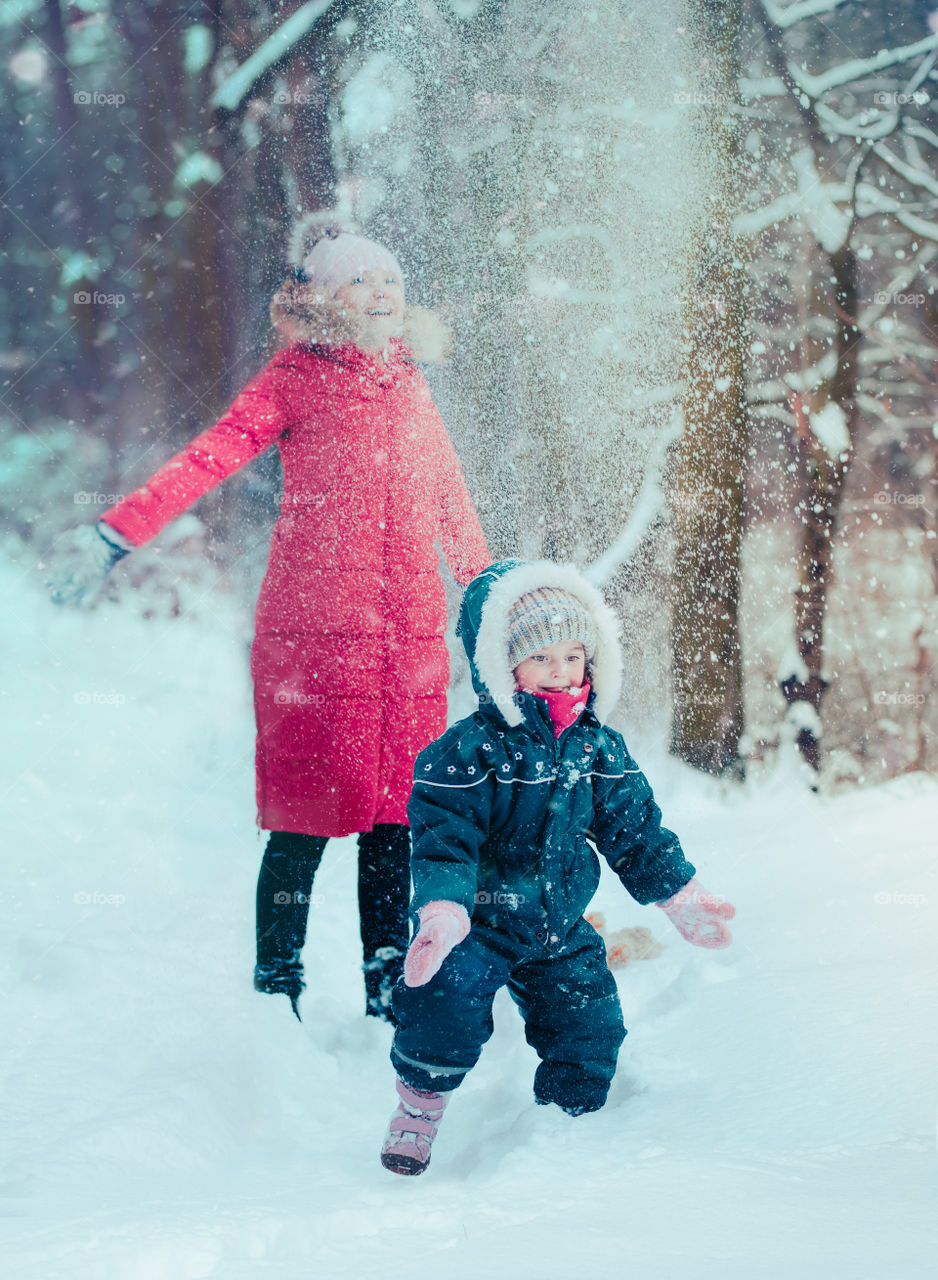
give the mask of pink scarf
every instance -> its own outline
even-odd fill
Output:
[[[535,697],[541,698],[546,702],[553,727],[555,740],[563,731],[574,723],[585,708],[590,690],[590,683],[586,681],[581,688],[574,687],[566,689],[531,691]]]

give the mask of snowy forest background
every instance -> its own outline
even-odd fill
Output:
[[[935,0],[585,0],[388,0],[312,3],[0,0],[0,226],[0,650],[4,654],[0,986],[3,995],[0,1250],[7,1274],[45,1280],[422,1279],[644,1273],[667,1280],[930,1277],[935,1257],[938,880],[935,864],[938,331],[938,11]],[[614,716],[705,885],[736,905],[733,947],[715,954],[686,945],[655,908],[637,905],[606,866],[593,905],[612,927],[649,927],[662,953],[615,972],[628,1033],[607,1107],[577,1120],[531,1099],[535,1057],[506,991],[495,1002],[495,1035],[449,1109],[426,1177],[391,1178],[376,1158],[394,1100],[389,1025],[363,1015],[355,839],[330,840],[312,894],[301,1013],[253,988],[257,862],[249,642],[281,486],[273,448],[116,567],[94,609],[56,609],[42,571],[57,549],[218,417],[275,349],[267,305],[285,275],[285,234],[296,211],[333,207],[399,253],[412,300],[438,308],[455,331],[454,359],[427,370],[494,552],[576,559],[603,588],[623,619],[628,687]],[[453,716],[472,708],[454,637]]]
[[[455,359],[431,375],[495,554],[546,555],[588,564],[626,620],[630,677],[624,712],[695,765],[737,777],[794,743],[830,787],[938,767],[932,673],[936,647],[938,399],[934,265],[938,249],[938,16],[927,0],[683,3],[574,6],[540,0],[277,4],[4,0],[0,21],[7,85],[2,104],[2,505],[14,557],[21,541],[42,556],[70,526],[95,518],[219,414],[275,349],[267,303],[285,273],[284,240],[295,211],[332,207],[399,252],[412,299],[438,308],[455,330]],[[274,449],[112,575],[125,607],[189,614],[218,590],[242,599],[245,643],[280,490]]]

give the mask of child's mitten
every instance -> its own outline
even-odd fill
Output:
[[[735,917],[735,908],[721,898],[706,891],[696,878],[692,878],[679,892],[668,899],[655,903],[667,914],[671,921],[686,940],[695,945],[716,950],[729,946],[732,941],[732,934],[724,922]]]
[[[424,985],[436,974],[448,954],[468,935],[471,926],[468,914],[462,904],[440,900],[428,903],[418,911],[420,927],[407,952],[404,968],[404,981],[407,986],[415,987]]]

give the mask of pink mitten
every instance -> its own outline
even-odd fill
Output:
[[[424,985],[436,974],[448,954],[468,935],[471,926],[468,914],[462,904],[440,900],[428,903],[418,911],[420,927],[407,952],[404,968],[404,981],[407,986],[415,987]]]
[[[706,891],[696,878],[692,878],[679,892],[670,898],[656,903],[668,916],[671,921],[686,940],[695,945],[712,949],[728,947],[732,941],[732,934],[724,922],[735,917],[735,908],[721,898]]]

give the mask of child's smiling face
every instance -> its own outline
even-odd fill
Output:
[[[517,687],[523,691],[534,692],[581,687],[585,680],[586,656],[584,646],[580,641],[560,641],[537,651],[513,669]]]
[[[389,339],[400,334],[404,317],[404,293],[402,281],[393,273],[385,269],[367,268],[357,272],[350,281],[336,291],[333,297],[345,306],[349,311],[366,318],[378,348],[386,344]]]

